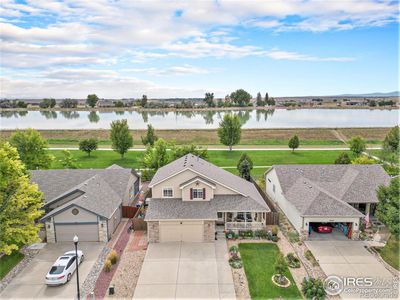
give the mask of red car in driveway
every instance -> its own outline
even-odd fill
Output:
[[[319,223],[314,223],[311,225],[313,230],[318,233],[332,233],[332,231],[333,227],[329,224]]]

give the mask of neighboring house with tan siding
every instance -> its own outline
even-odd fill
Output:
[[[146,211],[145,221],[148,225],[148,234],[149,242],[188,241],[206,242],[214,241],[216,230],[255,230],[264,228],[266,223],[266,214],[271,211],[261,195],[253,184],[194,155],[188,154],[159,169],[154,176],[149,185],[152,192],[152,198],[145,201],[149,204]]]
[[[73,236],[77,234],[81,241],[98,241],[105,242],[110,239],[121,221],[122,215],[122,205],[128,205],[140,189],[140,176],[133,170],[113,165],[106,169],[73,169],[51,170],[37,170],[31,171],[32,175],[31,182],[38,184],[39,188],[45,195],[45,202],[44,206],[45,214],[41,219],[45,224],[47,242],[51,243],[67,241],[72,241]]]
[[[358,239],[360,223],[366,216],[373,217],[378,201],[376,191],[380,185],[389,185],[390,177],[380,165],[357,165],[353,164],[345,165],[334,164],[336,165],[275,165],[265,174],[266,191],[267,195],[280,207],[296,230],[306,239],[309,234],[313,234],[312,226],[321,223],[328,223],[338,228],[348,228],[344,232],[349,238]]]

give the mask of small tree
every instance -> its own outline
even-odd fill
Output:
[[[227,146],[229,146],[229,150],[231,151],[233,146],[234,145],[238,144],[240,142],[241,134],[241,123],[239,117],[235,115],[226,114],[221,122],[220,122],[218,130],[218,134],[221,143]]]
[[[388,228],[391,233],[398,239],[400,235],[400,177],[396,177],[391,180],[389,187],[383,186],[383,185],[378,188],[377,195],[379,201],[377,207],[377,215],[378,219],[384,223]]]
[[[246,106],[250,101],[250,100],[252,97],[248,92],[242,89],[239,89],[234,92],[231,93],[230,98],[234,103],[240,106]]]
[[[54,157],[48,154],[47,149],[48,145],[46,140],[41,136],[39,132],[33,129],[29,129],[24,131],[18,131],[11,136],[10,140],[10,144],[18,150],[20,160],[25,164],[26,168],[31,170],[38,169],[48,169],[54,159]]]
[[[297,135],[294,135],[289,141],[288,145],[292,150],[292,152],[299,147],[300,143],[299,139]]]
[[[375,164],[376,162],[375,160],[371,159],[367,156],[366,155],[362,155],[357,157],[350,162],[353,164]]]
[[[98,147],[98,140],[94,138],[88,138],[90,139],[85,139],[80,141],[79,144],[79,149],[82,151],[86,152],[90,158],[90,156],[92,151],[96,150]]]
[[[77,169],[78,167],[77,161],[73,156],[69,150],[63,150],[62,152],[64,156],[63,160],[61,162],[65,169]]]
[[[146,107],[148,100],[147,95],[143,95],[141,101],[141,105],[142,107]]]
[[[188,154],[192,154],[201,158],[206,159],[208,158],[208,152],[206,148],[204,148],[194,145],[195,144],[177,146],[173,143],[170,147],[171,149],[170,153],[171,159],[172,161],[184,156]]]
[[[154,144],[157,140],[158,138],[155,134],[153,126],[150,124],[148,124],[147,127],[147,131],[145,136],[141,136],[142,143],[146,146],[147,145],[154,146]]]
[[[128,124],[126,119],[122,119],[124,120],[117,120],[112,122],[111,125],[110,139],[112,143],[112,147],[114,151],[118,152],[121,156],[121,159],[124,158],[124,154],[133,146],[133,139],[129,131],[129,129]]]
[[[256,98],[256,105],[259,106],[264,106],[265,104],[265,103],[262,99],[262,97],[259,91]]]
[[[238,169],[240,177],[241,177],[247,180],[248,181],[250,181],[251,175],[251,171],[252,167],[250,163],[247,159],[243,159],[238,165]]]
[[[243,153],[240,158],[237,164],[237,168],[239,168],[239,164],[244,160],[247,160],[249,163],[252,170],[253,168],[253,162],[249,156],[248,157],[247,153]]]
[[[321,279],[317,279],[310,277],[312,278],[304,278],[301,285],[302,287],[301,289],[303,294],[304,294],[307,299],[320,300],[321,300],[325,299],[326,293],[323,282],[322,283]]]
[[[277,277],[277,279],[279,283],[283,283],[285,280],[285,276],[284,274],[287,269],[287,263],[282,253],[279,253],[276,260],[274,270],[275,268],[275,273]]]
[[[142,177],[146,180],[150,180],[159,168],[165,165],[169,162],[169,158],[167,150],[167,143],[164,139],[160,138],[155,143],[153,147],[148,147],[143,157],[142,164],[144,169],[145,169],[142,173]]]
[[[269,98],[268,91],[265,95],[264,102],[265,100],[265,104],[269,105]]]
[[[208,107],[212,107],[215,106],[214,101],[214,93],[211,93],[207,92],[206,94],[205,92],[205,96],[204,100]]]
[[[338,157],[335,161],[335,164],[350,164],[351,162],[351,160],[349,156],[346,152],[341,152],[343,153],[340,153]]]
[[[382,156],[384,159],[389,161],[393,163],[397,161],[398,161],[398,155],[400,148],[400,131],[399,126],[395,126],[389,131],[384,140],[383,145],[382,152]]]
[[[93,108],[94,107],[95,107],[99,99],[97,95],[95,94],[89,94],[87,97],[86,102],[89,106]]]
[[[350,150],[355,154],[353,155],[358,156],[365,151],[366,147],[365,142],[360,136],[354,136],[356,137],[352,137],[350,141],[349,140]]]
[[[0,145],[0,252],[9,255],[14,251],[19,249],[21,246],[30,244],[38,241],[38,233],[42,223],[34,223],[44,213],[41,209],[43,205],[43,193],[38,190],[38,185],[29,183],[29,175],[20,159],[16,148],[12,147],[8,142]]]

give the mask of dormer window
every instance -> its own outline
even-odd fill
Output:
[[[195,200],[204,199],[205,199],[205,189],[203,188],[192,188],[191,191],[191,199]]]

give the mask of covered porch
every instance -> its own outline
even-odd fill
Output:
[[[218,212],[217,215],[218,216],[217,225],[220,229],[223,225],[224,230],[231,230],[235,231],[238,230],[259,230],[265,228],[266,224],[266,216],[267,212]]]

